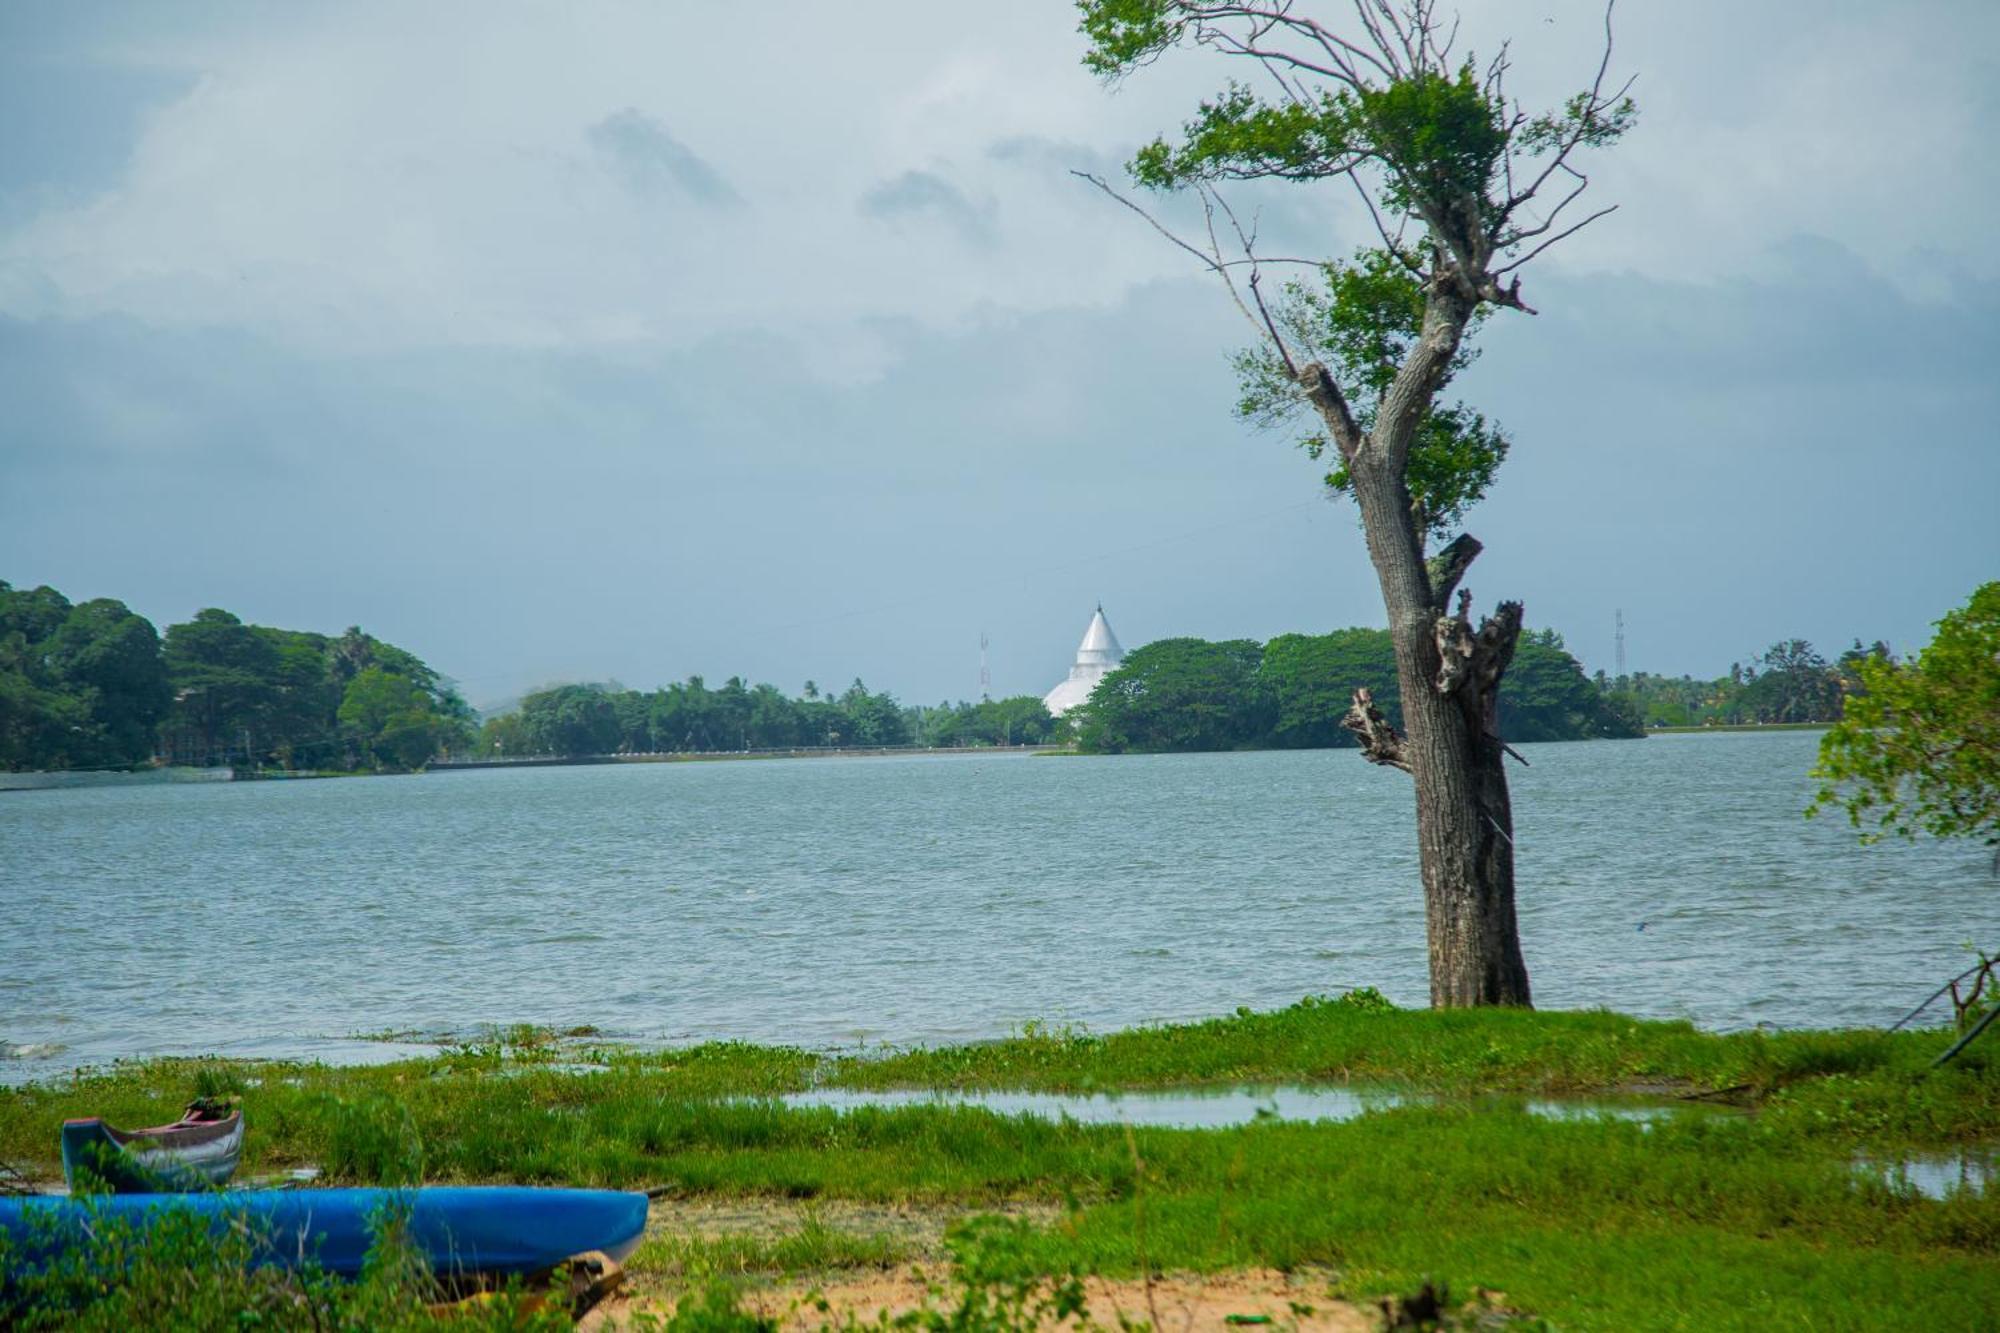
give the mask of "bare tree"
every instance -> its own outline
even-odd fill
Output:
[[[1626,87],[1608,87],[1612,31],[1607,7],[1603,57],[1590,84],[1554,110],[1531,115],[1506,93],[1507,49],[1482,64],[1453,54],[1458,25],[1441,21],[1435,0],[1352,0],[1339,27],[1308,16],[1291,0],[1228,4],[1170,0],[1079,0],[1089,68],[1117,79],[1182,47],[1241,62],[1258,87],[1235,83],[1199,109],[1177,145],[1156,139],[1129,167],[1140,186],[1193,192],[1207,224],[1193,240],[1173,233],[1099,178],[1086,178],[1139,213],[1223,280],[1259,341],[1240,361],[1251,415],[1307,414],[1314,428],[1305,445],[1333,463],[1329,484],[1355,498],[1395,644],[1404,720],[1399,731],[1359,688],[1345,720],[1371,762],[1407,771],[1415,782],[1433,1005],[1529,1004],[1531,990],[1516,928],[1513,824],[1495,701],[1522,627],[1522,605],[1508,601],[1474,624],[1469,593],[1458,586],[1482,547],[1464,531],[1430,551],[1482,494],[1506,449],[1506,438],[1474,413],[1439,397],[1468,356],[1467,335],[1491,310],[1534,312],[1522,297],[1520,270],[1538,255],[1612,210],[1577,208],[1589,184],[1579,156],[1620,137],[1635,115]],[[1374,232],[1355,261],[1260,257],[1255,231],[1228,203],[1227,185],[1261,178],[1354,189]],[[1320,277],[1267,299],[1262,279],[1267,266],[1305,264]]]

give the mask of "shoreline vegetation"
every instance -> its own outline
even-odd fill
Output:
[[[1100,753],[1351,747],[1356,741],[1338,722],[1356,685],[1368,687],[1393,725],[1401,714],[1390,635],[1369,627],[1220,643],[1191,638],[1162,639],[1136,649],[1072,718],[1054,719],[1035,696],[910,706],[857,680],[838,694],[807,681],[797,697],[735,676],[713,689],[698,676],[648,692],[608,683],[553,685],[478,716],[447,678],[410,652],[351,627],[338,636],[252,625],[213,607],[161,633],[118,600],[72,602],[54,588],[17,589],[0,579],[0,770],[11,772],[133,772],[157,766],[226,766],[281,773],[405,772],[473,760],[616,755],[735,756],[750,752],[855,752],[1067,746]],[[1886,645],[1854,646],[1830,665],[1802,640],[1784,641],[1715,682],[1647,675],[1589,676],[1554,630],[1524,632],[1499,703],[1509,742],[1638,737],[1661,728],[1833,722],[1857,686],[1862,663],[1889,658]]]
[[[610,1311],[732,1309],[747,1289],[795,1293],[920,1266],[959,1282],[992,1280],[992,1265],[1039,1282],[1284,1273],[1306,1302],[1373,1304],[1440,1283],[1462,1298],[1486,1291],[1482,1325],[1567,1328],[1841,1326],[1975,1327],[2000,1298],[2000,1191],[1963,1189],[1929,1199],[1896,1178],[1893,1163],[2000,1143],[2000,1054],[1976,1045],[1943,1069],[1929,1066],[1950,1037],[1939,1030],[1715,1033],[1601,1011],[1401,1010],[1367,990],[1263,1012],[1099,1035],[1034,1025],[1001,1042],[854,1054],[721,1042],[670,1050],[635,1050],[591,1029],[495,1029],[432,1056],[367,1066],[212,1059],[149,1059],[0,1091],[0,1159],[42,1184],[54,1175],[56,1131],[65,1115],[101,1114],[120,1124],[157,1123],[197,1094],[241,1097],[250,1127],[243,1175],[263,1179],[311,1169],[318,1184],[515,1183],[653,1189],[656,1222],[631,1265],[631,1297]],[[1339,1122],[1267,1122],[1199,1131],[1008,1117],[970,1106],[792,1107],[776,1099],[814,1089],[1036,1090],[1093,1093],[1248,1084],[1352,1085],[1430,1095]],[[1586,1096],[1705,1109],[1706,1114],[1536,1116],[1524,1100]]]

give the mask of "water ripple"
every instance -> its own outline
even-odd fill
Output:
[[[1428,996],[1408,782],[1345,751],[1050,761],[1012,758],[634,766],[438,774],[423,779],[74,789],[0,798],[0,1028],[9,1045],[0,1080],[34,1077],[76,1062],[191,1050],[372,1056],[313,1033],[471,1028],[483,1023],[591,1024],[659,1041],[731,1038],[816,1045],[953,1041],[1002,1034],[1034,1019],[1105,1029],[1287,1004],[1304,994],[1372,984],[1402,1004]],[[1611,1008],[1721,1028],[1889,1023],[1960,966],[1963,941],[2000,939],[2000,913],[1979,849],[1931,842],[1861,848],[1845,826],[1802,820],[1815,737],[1790,733],[1538,746],[1515,778],[1523,937],[1540,1005]]]

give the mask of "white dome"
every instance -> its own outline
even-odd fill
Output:
[[[1044,696],[1044,704],[1052,715],[1059,717],[1087,700],[1100,680],[1122,663],[1122,650],[1099,605],[1079,645],[1076,658],[1067,677]]]

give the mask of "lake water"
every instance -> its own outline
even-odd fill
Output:
[[[1345,751],[1119,758],[935,757],[485,770],[398,778],[70,790],[0,795],[0,1081],[40,1076],[81,1063],[154,1053],[304,1054],[367,1060],[407,1049],[351,1039],[387,1029],[463,1034],[485,1023],[595,1024],[614,1037],[667,1044],[722,1037],[829,1047],[992,1038],[1033,1020],[1103,1029],[1288,1004],[1301,996],[1373,984],[1404,1005],[1426,1002],[1424,939],[1408,780]],[[1861,848],[1842,821],[1801,819],[1817,736],[1787,731],[1523,747],[1532,767],[1514,769],[1522,933],[1541,1007],[1603,1006],[1722,1028],[1890,1023],[1965,963],[1965,942],[2000,943],[2000,893],[1977,846],[1927,842]]]

